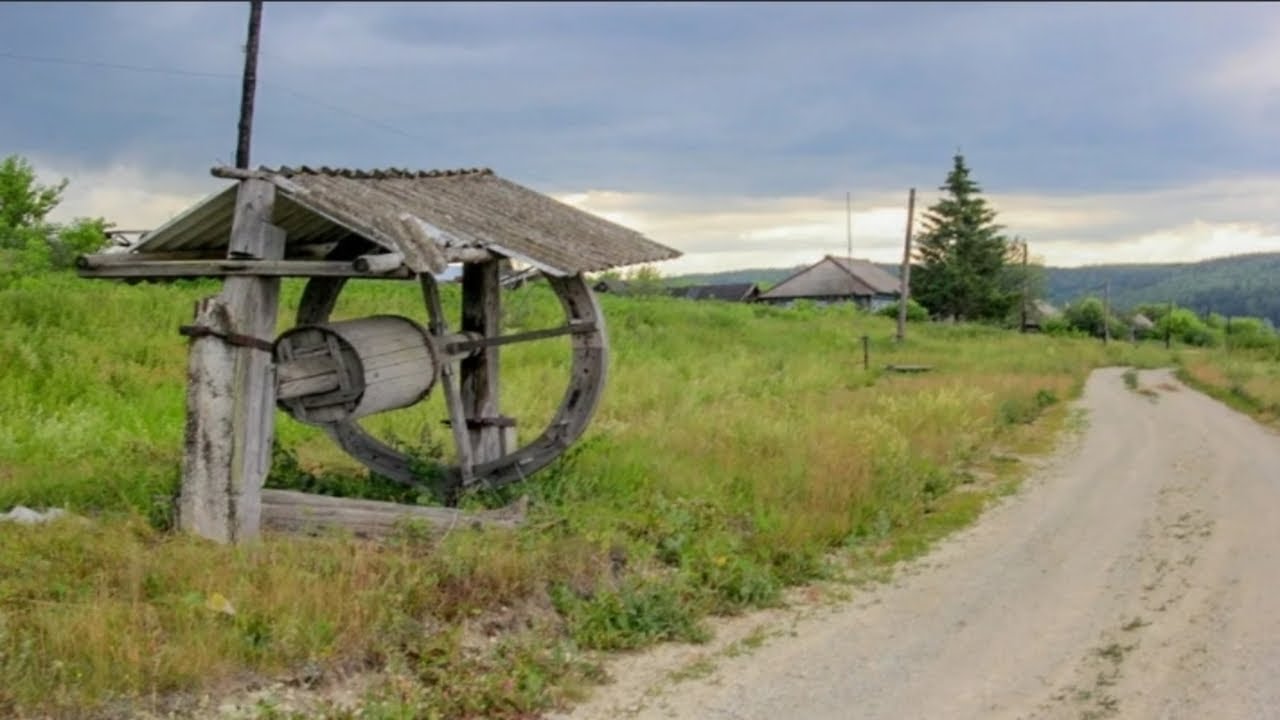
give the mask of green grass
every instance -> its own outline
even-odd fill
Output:
[[[1178,377],[1187,384],[1267,424],[1280,427],[1280,360],[1273,353],[1267,352],[1237,350],[1230,353],[1219,350],[1188,351],[1178,369]]]
[[[365,700],[366,717],[525,717],[568,701],[578,687],[599,680],[591,653],[706,638],[706,617],[777,605],[785,587],[833,576],[839,558],[881,565],[920,554],[939,538],[974,519],[992,496],[1010,490],[1018,469],[997,470],[994,484],[971,483],[968,469],[988,467],[1000,447],[1049,447],[1060,416],[1095,366],[1168,366],[1174,357],[1160,347],[1015,334],[977,326],[912,326],[906,344],[893,342],[894,322],[841,307],[774,308],[669,299],[602,297],[613,352],[605,398],[585,438],[551,467],[515,489],[466,498],[467,505],[497,505],[520,493],[532,497],[531,522],[519,531],[455,532],[439,543],[407,534],[377,545],[342,537],[274,537],[240,548],[217,547],[169,530],[181,456],[186,352],[177,328],[215,284],[125,285],[54,276],[0,288],[0,512],[14,505],[65,507],[91,520],[34,528],[0,526],[0,715],[78,716],[94,708],[150,708],[233,679],[276,676],[306,665],[379,670],[378,681]],[[272,486],[415,502],[431,500],[368,476],[321,433],[279,414]],[[503,412],[519,419],[522,439],[539,432],[554,412],[566,380],[569,340],[562,338],[503,348]],[[367,420],[366,427],[433,460],[451,456],[439,397]],[[420,295],[413,283],[358,283],[339,301],[338,318],[389,312],[422,318]],[[531,286],[504,297],[509,330],[557,324],[558,306],[546,288]],[[302,285],[286,281],[280,330],[287,328]],[[933,371],[916,375],[880,374],[885,364],[929,364]],[[861,335],[871,336],[872,369],[861,369]],[[445,286],[443,302],[456,314],[457,287]]]

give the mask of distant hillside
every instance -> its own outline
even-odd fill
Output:
[[[1047,296],[1055,305],[1063,305],[1091,294],[1101,296],[1104,283],[1110,282],[1112,303],[1118,308],[1125,309],[1141,304],[1173,302],[1201,313],[1212,312],[1227,315],[1247,315],[1267,318],[1280,327],[1280,253],[1264,253],[1220,258],[1193,263],[1100,265],[1076,268],[1048,268]],[[669,279],[672,284],[722,284],[740,282],[776,283],[796,271],[799,267],[751,269],[677,276]],[[882,268],[896,276],[898,272],[897,264],[880,264]]]

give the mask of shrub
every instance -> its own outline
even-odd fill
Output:
[[[906,319],[910,322],[923,322],[928,321],[929,317],[928,312],[925,308],[913,299],[908,298]],[[876,315],[893,319],[898,318],[899,308],[899,303],[893,303],[882,308],[875,312]]]

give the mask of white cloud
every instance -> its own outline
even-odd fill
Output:
[[[1033,253],[1052,266],[1073,266],[1112,262],[1180,262],[1244,253],[1280,250],[1280,176],[1228,179],[1143,193],[1079,195],[988,194],[1008,232],[1028,239]],[[756,267],[788,267],[811,262],[826,254],[846,254],[846,198],[810,196],[757,197],[647,194],[604,190],[586,190],[558,195],[559,200],[640,231],[655,240],[683,251],[684,257],[661,264],[663,273],[705,272]],[[197,175],[160,173],[125,158],[102,168],[83,167],[62,159],[35,156],[30,158],[43,183],[70,181],[53,219],[63,221],[82,216],[102,216],[123,229],[149,229],[157,227],[223,185],[224,181]],[[854,197],[852,219],[853,255],[879,262],[900,262],[906,218],[905,192],[880,192]],[[937,197],[936,191],[917,195],[917,218]]]
[[[1017,194],[988,196],[1007,232],[1027,239],[1035,255],[1058,267],[1110,262],[1180,262],[1249,252],[1280,251],[1280,178],[1251,178],[1214,181],[1198,185],[1140,193],[1067,196]],[[662,266],[670,274],[768,266],[788,266],[815,260],[825,254],[846,254],[845,206],[843,197],[721,198],[629,194],[613,192],[586,192],[560,198],[564,201],[637,229],[657,241],[680,249],[685,255]],[[853,255],[880,262],[900,262],[906,219],[905,198],[882,192],[855,202],[853,214]],[[936,192],[917,195],[917,216],[938,198]]]
[[[79,217],[103,217],[121,230],[148,230],[159,226],[218,188],[226,181],[157,172],[130,161],[118,161],[105,168],[89,168],[56,159],[32,157],[31,162],[41,183],[54,184],[65,178],[68,182],[62,201],[49,219],[63,222]]]

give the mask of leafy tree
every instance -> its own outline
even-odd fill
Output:
[[[1155,336],[1163,337],[1168,330],[1172,337],[1186,344],[1198,346],[1212,346],[1217,344],[1217,337],[1212,328],[1208,326],[1191,310],[1184,308],[1175,308],[1172,312],[1168,312],[1156,322]]]
[[[28,161],[15,154],[0,160],[0,276],[19,275],[70,267],[77,255],[98,250],[105,244],[108,225],[102,218],[79,218],[66,225],[51,222],[47,218],[60,202],[68,181],[64,179],[55,185],[47,186],[38,183],[34,169]]]
[[[666,285],[659,270],[651,265],[642,265],[629,273],[626,280],[629,284],[629,293],[634,295],[647,296],[666,295]]]
[[[923,217],[923,229],[914,252],[916,263],[912,271],[912,293],[933,315],[963,320],[1005,320],[1020,298],[1020,277],[1013,277],[1007,270],[1012,260],[1022,253],[1001,233],[1002,227],[995,223],[996,213],[981,195],[980,187],[972,180],[962,155],[956,154],[952,168],[941,188],[947,195],[927,210]]]
[[[1063,316],[1067,324],[1073,329],[1095,337],[1102,337],[1104,333],[1104,303],[1098,297],[1088,297],[1070,305],[1064,310]],[[1109,315],[1108,323],[1105,328],[1109,333],[1111,338],[1116,339],[1127,337],[1129,329],[1127,324],[1113,313]]]

